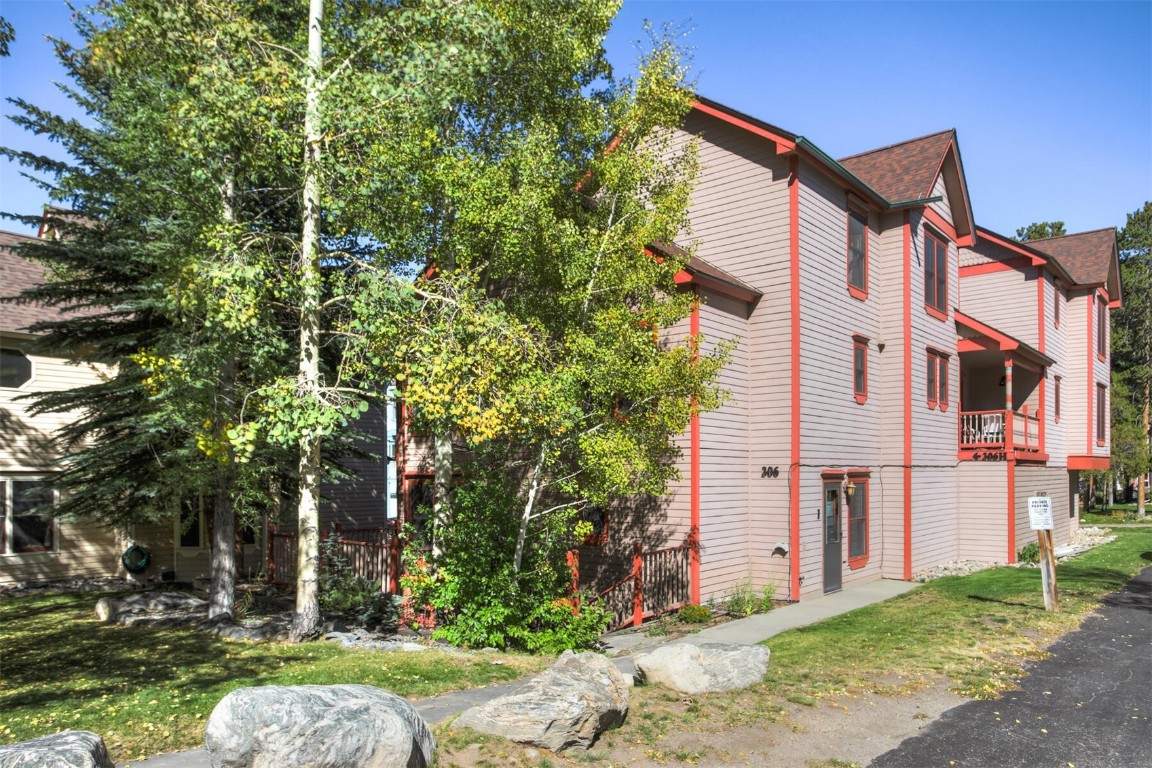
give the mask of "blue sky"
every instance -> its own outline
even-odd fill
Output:
[[[620,73],[631,70],[644,19],[680,25],[686,31],[699,93],[808,138],[833,157],[841,157],[949,128],[956,128],[977,223],[1007,235],[1033,220],[1064,220],[1069,232],[1124,225],[1126,214],[1152,198],[1152,0],[1122,2],[822,2],[626,0],[608,41],[609,55]],[[0,11],[17,29],[11,58],[0,61],[0,96],[20,96],[45,107],[62,107],[64,103],[50,83],[63,77],[43,36],[70,34],[69,10],[60,0],[3,0]],[[0,211],[36,212],[47,199],[10,164],[0,160]],[[46,152],[52,147],[25,134],[5,120],[0,126],[0,144]],[[0,223],[0,228],[20,229],[14,222]]]

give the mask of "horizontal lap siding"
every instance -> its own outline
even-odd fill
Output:
[[[1067,375],[1062,386],[1063,391],[1062,416],[1068,453],[1072,455],[1087,455],[1094,446],[1094,439],[1089,445],[1089,431],[1095,406],[1094,383],[1090,377],[1089,354],[1092,350],[1087,334],[1088,313],[1091,309],[1091,295],[1087,290],[1072,291],[1062,322],[1067,322],[1066,338],[1067,342],[1066,360],[1067,364]]]
[[[869,251],[868,299],[864,301],[851,297],[847,288],[847,238],[846,189],[815,168],[803,163],[800,171],[801,357],[801,574],[804,578],[802,594],[820,594],[823,590],[823,520],[814,513],[822,508],[822,469],[842,467],[873,468],[881,461],[881,398],[876,391],[881,381],[880,354],[876,340],[882,337],[879,296],[884,292],[878,267],[879,245],[874,216],[868,229]],[[853,343],[855,334],[868,339],[868,399],[862,404],[855,401],[853,375]],[[867,566],[853,571],[843,562],[842,579],[844,586],[879,576],[881,557],[870,557]],[[871,552],[879,548],[877,520],[869,523]]]
[[[1016,545],[1018,549],[1029,542],[1036,540],[1036,532],[1031,529],[1027,501],[1029,497],[1037,495],[1047,495],[1052,501],[1053,523],[1053,538],[1055,546],[1060,546],[1069,542],[1072,528],[1069,512],[1073,500],[1069,494],[1069,473],[1061,467],[1053,467],[1017,465],[1015,485],[1016,493],[1015,503],[1016,517]]]
[[[1110,427],[1110,419],[1112,390],[1110,382],[1110,358],[1111,354],[1110,321],[1111,310],[1105,308],[1105,357],[1103,361],[1096,355],[1096,326],[1093,326],[1094,333],[1090,341],[1092,353],[1091,357],[1094,376],[1094,383],[1092,388],[1093,404],[1093,412],[1095,412],[1095,383],[1105,384],[1106,388],[1105,416],[1106,422],[1104,446],[1097,446],[1095,436],[1095,426],[1093,426],[1093,435],[1091,440],[1092,452],[1097,457],[1110,457],[1111,432]],[[1095,306],[1093,306],[1093,317],[1095,322]]]
[[[959,401],[959,368],[957,355],[952,354],[948,368],[950,405],[947,411],[928,407],[926,362],[929,347],[949,353],[956,349],[956,331],[953,319],[952,307],[958,288],[956,244],[948,242],[948,321],[942,321],[928,314],[924,299],[924,229],[922,217],[913,212],[911,288],[912,353],[911,357],[912,467],[912,567],[914,571],[957,558],[958,549],[958,520],[956,504],[956,477],[958,440],[956,413]]]
[[[31,553],[7,556],[0,556],[0,583],[27,581],[48,581],[82,577],[114,577],[119,571],[120,565],[119,558],[126,546],[117,534],[93,523],[60,523],[56,529],[57,551],[50,553]]]
[[[943,172],[937,178],[932,192],[930,197],[940,197],[940,200],[929,204],[929,207],[942,217],[946,221],[953,222],[951,206],[947,193],[946,185]]]
[[[788,559],[772,555],[773,545],[788,538],[788,467],[790,460],[790,335],[788,159],[776,155],[773,144],[695,112],[685,121],[685,135],[700,135],[699,155],[702,168],[692,199],[690,213],[691,231],[681,239],[699,244],[696,255],[763,292],[748,321],[745,337],[748,416],[745,431],[747,458],[743,468],[748,497],[746,523],[752,580],[757,584],[772,581],[782,595],[788,578]],[[761,466],[778,468],[778,478],[761,478]],[[749,574],[726,571],[725,579],[742,577]],[[723,579],[711,580],[710,587],[720,591]],[[702,568],[706,568],[711,554],[702,554]]]
[[[343,458],[339,462],[354,474],[353,478],[337,482],[322,483],[320,518],[322,529],[337,523],[347,528],[371,528],[384,526],[387,522],[388,483],[387,470],[387,417],[383,406],[373,406],[353,424],[353,428],[366,436],[355,445],[360,450],[372,455],[376,458]]]
[[[889,578],[901,578],[903,573],[903,451],[905,418],[904,407],[904,352],[906,345],[903,326],[904,265],[903,246],[903,213],[889,213],[882,216],[882,233],[879,239],[879,258],[872,271],[879,274],[881,290],[879,294],[881,330],[886,342],[885,350],[877,355],[880,369],[880,383],[875,389],[881,411],[880,430],[883,469],[879,472],[880,482],[873,489],[873,511],[878,512],[875,530],[880,533],[882,574]]]
[[[750,575],[748,507],[748,440],[747,303],[706,291],[701,291],[700,329],[706,340],[705,352],[724,339],[740,339],[730,361],[721,374],[719,384],[731,394],[728,402],[718,410],[700,415],[701,453],[700,467],[701,529],[701,599],[722,596],[732,583]]]
[[[1035,267],[963,277],[961,286],[962,298],[961,311],[977,320],[1030,345],[1035,348],[1039,348],[1039,339],[1037,318],[1038,303],[1036,282],[1038,271]]]
[[[958,469],[957,491],[959,523],[959,558],[987,562],[1007,562],[1007,463],[962,462]]]
[[[1068,427],[1069,384],[1067,372],[1069,365],[1068,354],[1067,334],[1069,327],[1068,311],[1063,298],[1058,291],[1051,273],[1045,271],[1045,345],[1043,351],[1055,361],[1047,373],[1045,413],[1045,448],[1050,457],[1048,465],[1065,467],[1067,463],[1068,447]],[[1055,380],[1057,376],[1061,377],[1061,421],[1056,423]],[[1060,325],[1055,326],[1053,305],[1057,301],[1061,302]]]

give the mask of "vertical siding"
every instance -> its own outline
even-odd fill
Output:
[[[957,472],[957,512],[961,517],[959,535],[959,558],[988,562],[1007,562],[1007,463],[961,462]]]

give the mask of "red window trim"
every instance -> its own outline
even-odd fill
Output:
[[[1096,321],[1097,325],[1096,332],[1097,337],[1096,342],[1096,355],[1098,360],[1103,361],[1107,360],[1107,313],[1106,309],[1107,305],[1098,295],[1094,299],[1097,308],[1096,315]]]
[[[926,312],[931,316],[943,321],[948,321],[948,299],[949,281],[948,277],[949,257],[948,238],[925,225],[923,232],[925,267],[925,281],[924,304]],[[928,303],[927,288],[927,244],[930,239],[935,241],[937,253],[943,248],[943,271],[944,275],[943,286],[943,297],[936,296],[937,304]],[[935,260],[934,267],[934,276],[938,275],[940,266],[939,259]]]
[[[1106,420],[1109,416],[1108,412],[1107,385],[1100,383],[1096,384],[1097,389],[1096,393],[1097,397],[1096,406],[1096,444],[1099,448],[1106,444],[1107,431],[1106,428]]]
[[[1061,419],[1061,390],[1062,376],[1054,376],[1054,423],[1060,423]]]
[[[869,527],[870,507],[870,496],[869,492],[870,472],[864,471],[849,471],[848,476],[849,482],[856,486],[854,497],[863,491],[864,547],[864,554],[853,557],[850,554],[847,561],[850,569],[854,570],[863,567],[868,563],[870,552],[870,531]],[[848,532],[847,539],[847,552],[852,552],[852,502],[849,498],[846,519]]]
[[[859,404],[864,404],[868,398],[868,339],[854,334],[853,339],[852,364],[852,382],[854,399]],[[863,353],[863,390],[858,390],[856,386],[857,378],[856,351],[860,349]]]
[[[941,412],[947,412],[950,402],[950,388],[949,373],[950,355],[935,348],[927,348],[926,353],[926,362],[932,369],[935,375],[935,386],[927,389],[928,380],[927,375],[928,368],[926,368],[926,391],[928,407],[934,410],[938,408]],[[943,388],[943,398],[940,397],[941,388]]]
[[[868,272],[869,268],[869,218],[867,209],[850,201],[846,208],[846,282],[849,294],[854,298],[861,301],[867,300],[869,292]],[[863,248],[863,286],[853,285],[851,276],[852,252],[851,235],[852,221],[854,213],[862,217],[864,226]]]

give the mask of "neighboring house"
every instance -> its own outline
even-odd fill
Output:
[[[103,372],[91,366],[73,364],[68,360],[29,353],[29,325],[56,315],[56,310],[37,305],[0,303],[0,583],[54,580],[77,577],[108,577],[120,573],[119,558],[126,545],[120,535],[90,523],[65,523],[29,512],[55,504],[56,498],[48,483],[60,451],[52,435],[68,419],[64,414],[29,415],[27,402],[17,398],[30,392],[58,390],[95,383]],[[17,256],[10,248],[30,238],[0,231],[0,273],[3,277],[2,294],[12,296],[45,280],[43,268]]]
[[[91,365],[29,353],[28,344],[34,337],[27,328],[38,321],[56,317],[59,310],[34,304],[0,302],[0,584],[88,577],[128,577],[120,557],[133,542],[148,548],[152,561],[145,572],[130,577],[142,581],[197,582],[209,574],[211,508],[205,501],[189,500],[173,519],[135,525],[126,531],[112,531],[92,522],[67,522],[24,513],[56,502],[57,498],[46,482],[57,469],[62,450],[54,441],[55,432],[68,418],[57,414],[30,416],[28,402],[16,399],[31,392],[66,389],[95,383],[108,372]],[[392,409],[378,407],[370,409],[356,426],[369,437],[358,448],[381,459],[350,457],[341,463],[357,476],[339,483],[322,484],[321,525],[326,529],[382,529],[396,516],[395,465],[384,459],[396,434]],[[44,268],[19,256],[10,247],[32,238],[0,231],[0,295],[13,296],[45,280]],[[275,519],[265,519],[256,531],[242,532],[238,548],[243,572],[254,575],[264,570],[267,555],[265,527]],[[295,531],[290,509],[284,509],[285,531]]]
[[[803,137],[701,98],[684,122],[682,140],[697,136],[702,167],[689,212],[697,256],[681,276],[682,285],[700,296],[703,306],[671,336],[698,329],[713,343],[732,337],[740,340],[720,382],[733,396],[720,410],[701,415],[683,439],[682,480],[659,507],[640,516],[614,509],[596,545],[581,547],[581,580],[598,589],[613,583],[631,567],[635,540],[647,551],[698,540],[687,579],[692,600],[721,597],[742,581],[776,585],[776,596],[796,601],[879,578],[909,579],[922,569],[958,559],[1013,562],[1018,548],[1032,539],[1026,498],[1043,493],[1054,501],[1057,545],[1078,525],[1078,472],[1109,467],[1108,313],[1121,302],[1114,229],[1021,244],[975,225],[956,136],[951,130],[835,161]]]

